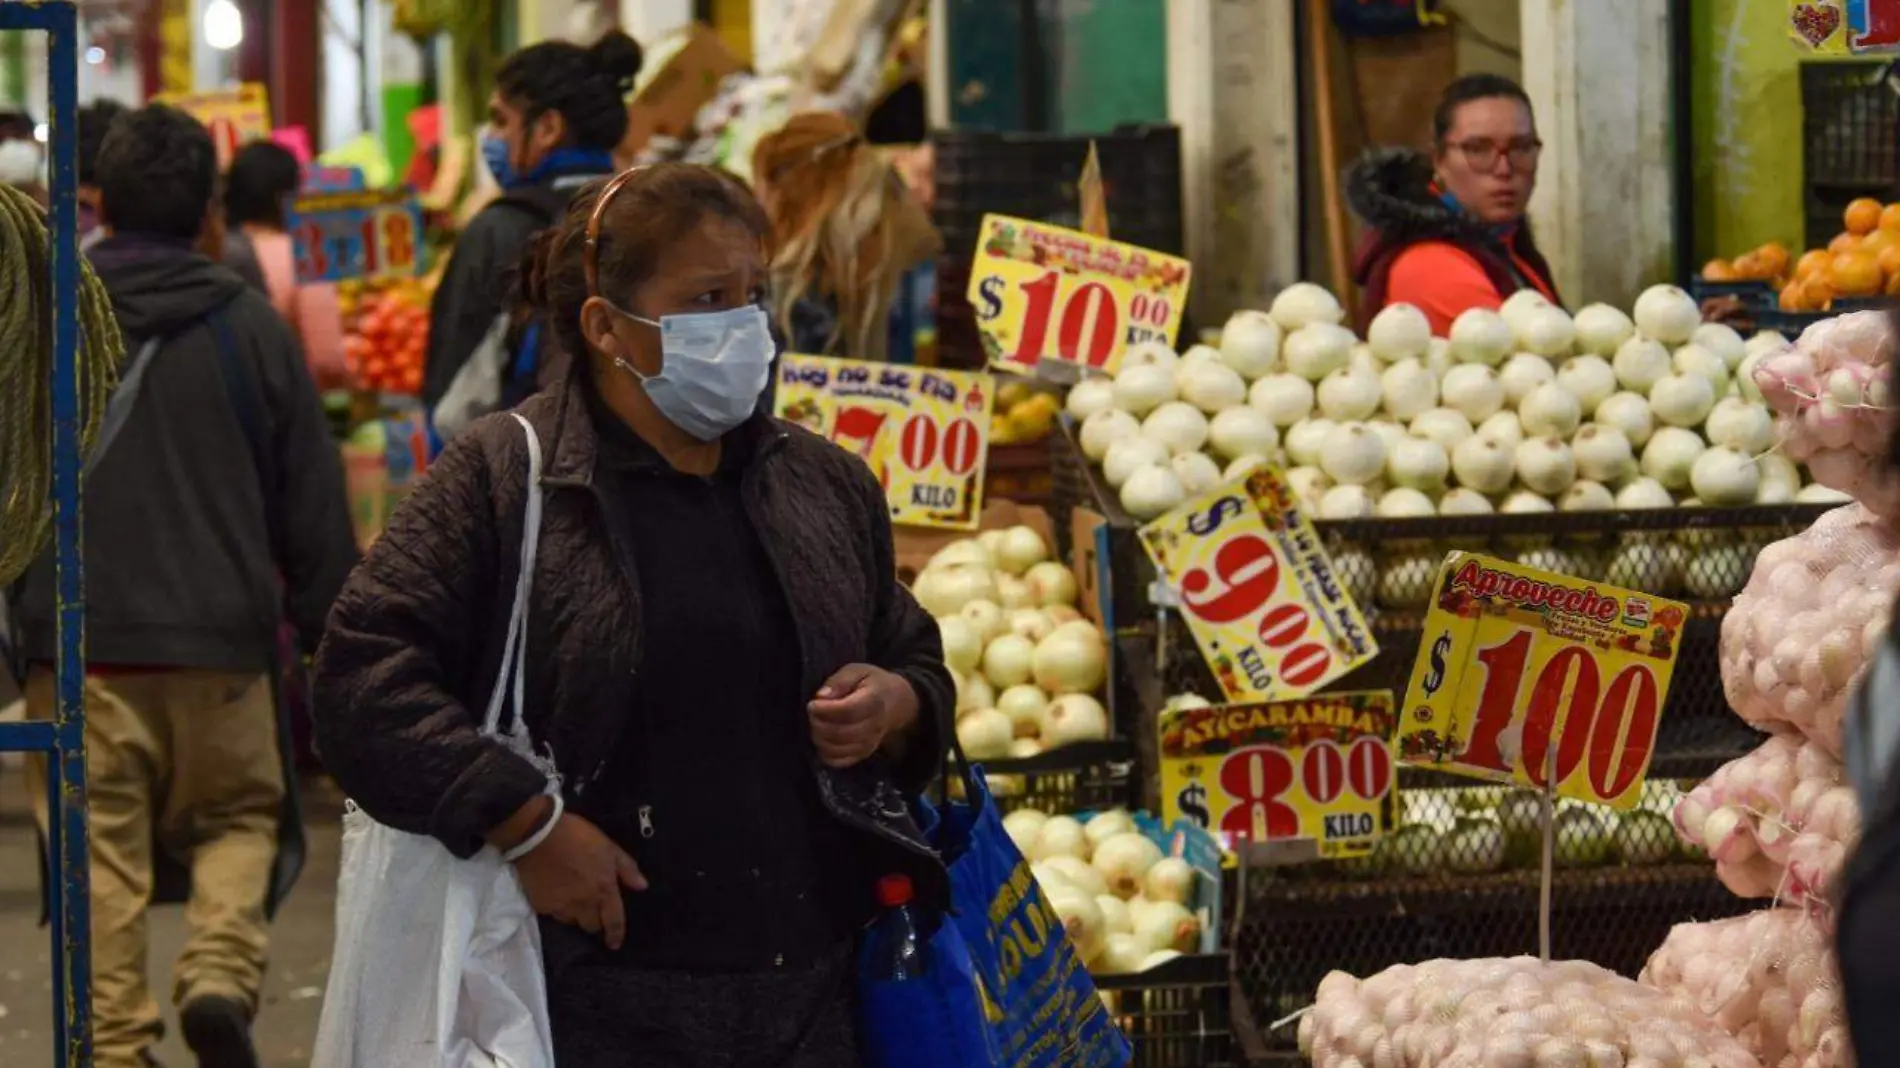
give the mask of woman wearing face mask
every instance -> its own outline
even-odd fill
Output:
[[[587,49],[561,40],[538,43],[513,54],[501,67],[489,105],[489,123],[479,138],[482,158],[503,194],[476,214],[462,232],[433,299],[423,392],[426,405],[432,409],[505,308],[513,271],[534,233],[557,222],[577,188],[614,172],[613,152],[625,136],[628,120],[625,99],[642,64],[641,47],[624,33],[612,32]],[[519,350],[503,400],[508,407],[556,375],[541,375],[540,339],[523,333],[511,338],[511,351]]]
[[[374,819],[436,837],[459,855],[529,843],[516,868],[542,923],[557,1060],[564,1067],[706,1064],[848,1068],[856,1063],[851,940],[872,914],[874,880],[886,873],[909,873],[926,908],[946,900],[946,874],[907,813],[937,764],[955,694],[935,625],[897,582],[884,492],[861,461],[811,434],[756,412],[772,355],[763,297],[767,220],[751,194],[727,174],[687,164],[656,164],[583,189],[560,226],[539,236],[523,281],[536,315],[573,359],[567,380],[519,407],[541,445],[546,494],[528,630],[527,725],[564,776],[559,794],[544,797],[544,772],[475,729],[499,661],[522,536],[527,443],[511,415],[492,415],[459,434],[397,513],[337,602],[315,671],[320,747],[337,780]]]
[[[1515,82],[1497,75],[1477,74],[1456,79],[1442,94],[1433,118],[1433,150],[1429,155],[1409,149],[1378,149],[1359,162],[1348,176],[1348,200],[1367,226],[1355,259],[1355,282],[1361,287],[1360,330],[1388,303],[1410,303],[1425,312],[1436,336],[1446,336],[1456,316],[1473,307],[1495,309],[1518,290],[1534,290],[1556,305],[1561,301],[1548,264],[1534,241],[1526,217],[1541,150],[1529,98]]]

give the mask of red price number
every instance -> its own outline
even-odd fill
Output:
[[[415,236],[413,220],[407,211],[371,212],[364,220],[361,227],[365,275],[372,277],[385,273],[412,273],[415,265]]]
[[[1221,817],[1220,830],[1234,837],[1258,842],[1320,836],[1303,834],[1295,787],[1317,806],[1331,806],[1347,796],[1358,802],[1377,802],[1388,795],[1394,777],[1390,749],[1380,738],[1362,737],[1345,747],[1323,740],[1307,745],[1298,761],[1279,747],[1261,746],[1240,749],[1226,756],[1219,771],[1220,786],[1234,803]]]
[[[1063,275],[1051,270],[1033,281],[1018,284],[1026,299],[1017,351],[1008,359],[1033,366],[1048,352],[1053,331],[1055,358],[1096,368],[1104,368],[1116,351],[1120,338],[1120,311],[1111,290],[1100,282],[1088,281],[1062,294]]]
[[[1312,687],[1325,677],[1332,665],[1332,653],[1323,643],[1307,640],[1314,623],[1308,610],[1296,603],[1282,603],[1268,607],[1280,587],[1281,565],[1277,554],[1266,540],[1248,533],[1229,538],[1214,553],[1211,568],[1194,568],[1184,575],[1181,584],[1183,606],[1201,620],[1219,627],[1249,619],[1263,610],[1257,628],[1259,643],[1281,654],[1279,671],[1282,681],[1296,688]]]
[[[1597,660],[1581,646],[1565,646],[1543,663],[1531,685],[1527,701],[1521,698],[1530,663],[1533,635],[1521,629],[1511,638],[1476,654],[1486,674],[1471,739],[1459,762],[1507,776],[1515,771],[1504,750],[1512,747],[1531,782],[1544,787],[1551,746],[1555,741],[1555,782],[1563,784],[1582,766],[1595,795],[1606,802],[1620,797],[1640,780],[1652,755],[1661,702],[1660,687],[1652,670],[1641,662],[1628,665],[1604,686]],[[1516,744],[1507,746],[1506,734],[1515,726],[1520,734]],[[1557,721],[1560,710],[1566,712],[1560,728]]]
[[[323,250],[325,235],[323,228],[313,221],[304,221],[299,225],[296,246],[299,255],[298,273],[305,278],[321,278],[329,272],[329,261]]]
[[[958,418],[941,430],[936,419],[920,413],[911,415],[904,424],[901,432],[899,454],[906,467],[913,471],[928,470],[941,459],[944,469],[953,476],[965,477],[973,472],[984,450],[983,436],[977,425],[967,418]]]

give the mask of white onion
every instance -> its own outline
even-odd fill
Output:
[[[1532,287],[1522,287],[1515,290],[1503,300],[1497,313],[1508,322],[1514,325],[1523,316],[1535,309],[1549,306],[1549,300],[1539,291]]]
[[[1172,371],[1178,364],[1181,358],[1179,354],[1165,342],[1156,340],[1137,343],[1125,352],[1119,366],[1118,374],[1134,367],[1145,366],[1159,366]]]
[[[1667,489],[1654,478],[1645,476],[1630,481],[1617,493],[1615,501],[1617,507],[1623,509],[1673,508],[1675,502]]]
[[[995,700],[995,690],[980,674],[971,674],[967,676],[958,675],[954,678],[958,685],[957,700],[957,711],[959,715],[981,709],[993,707]]]
[[[1011,812],[1003,817],[1004,828],[1013,843],[1021,853],[1027,856],[1040,830],[1049,818],[1047,814],[1032,808],[1022,808]]]
[[[1430,497],[1415,489],[1400,487],[1388,491],[1380,497],[1375,507],[1375,515],[1384,518],[1404,518],[1427,517],[1438,514]]]
[[[1021,607],[1008,612],[1005,619],[1007,631],[1021,636],[1033,643],[1039,642],[1053,632],[1055,625],[1046,612],[1036,607]],[[997,707],[1001,708],[1002,696]]]
[[[1732,374],[1739,367],[1748,354],[1748,345],[1734,329],[1722,323],[1703,323],[1695,327],[1689,342],[1718,355]]]
[[[1044,714],[1049,702],[1047,695],[1039,688],[1030,684],[1020,684],[1006,689],[998,696],[996,708],[1011,720],[1014,735],[1018,738],[1033,737],[1039,734]]]
[[[1431,339],[1431,330],[1429,321],[1423,312],[1411,304],[1396,302],[1386,306],[1374,317],[1367,329],[1367,342],[1374,353],[1385,363],[1394,363],[1409,358],[1422,357],[1428,352]]]
[[[1102,461],[1102,469],[1105,480],[1112,488],[1119,489],[1135,471],[1143,467],[1168,463],[1171,456],[1170,448],[1157,440],[1143,435],[1118,441],[1109,448]]]
[[[1448,490],[1438,503],[1439,514],[1449,516],[1489,515],[1493,513],[1494,509],[1489,499],[1483,494],[1471,489],[1461,487]]]
[[[1592,412],[1618,389],[1618,380],[1610,364],[1601,357],[1594,355],[1582,355],[1567,361],[1557,373],[1557,381],[1575,396],[1584,412]]]
[[[1043,741],[1051,748],[1078,742],[1107,740],[1111,732],[1105,708],[1087,693],[1066,693],[1054,699],[1045,710],[1041,734]]]
[[[1070,815],[1055,815],[1044,821],[1028,858],[1033,861],[1042,861],[1059,856],[1070,856],[1086,860],[1088,855],[1088,844],[1082,823]]]
[[[995,562],[992,546],[1000,543],[1000,532],[986,532],[975,539],[960,539],[946,545],[931,556],[926,567],[933,568],[952,566],[975,566],[990,570]]]
[[[1595,303],[1585,307],[1578,312],[1574,320],[1577,348],[1582,352],[1608,358],[1615,354],[1619,347],[1635,333],[1635,326],[1631,319],[1619,309],[1607,304]]]
[[[1285,341],[1282,348],[1283,361],[1289,372],[1316,383],[1332,372],[1348,365],[1354,340],[1353,333],[1342,327],[1325,323],[1314,323],[1295,330]]]
[[[1173,457],[1170,462],[1183,487],[1184,497],[1191,499],[1201,496],[1219,487],[1222,482],[1222,470],[1213,459],[1202,453],[1182,453]]]
[[[1375,514],[1376,504],[1367,488],[1361,485],[1339,485],[1326,490],[1319,502],[1318,509],[1321,519],[1342,520],[1368,518]]]
[[[1210,422],[1208,441],[1214,453],[1223,459],[1230,461],[1246,455],[1265,456],[1278,447],[1279,435],[1271,419],[1251,406],[1236,406],[1216,414]]]
[[[1750,457],[1764,452],[1773,445],[1775,436],[1773,416],[1764,404],[1748,402],[1736,397],[1728,397],[1717,403],[1710,412],[1705,429],[1709,441],[1714,445],[1728,447]]]
[[[1222,482],[1233,482],[1242,478],[1261,465],[1268,463],[1268,459],[1261,455],[1249,453],[1237,457],[1233,460],[1223,469],[1221,477]]]
[[[1113,952],[1113,943],[1117,936],[1123,937],[1128,945],[1139,945],[1132,939],[1133,927],[1132,915],[1125,901],[1111,894],[1097,895],[1097,904],[1102,911],[1110,942],[1103,955],[1105,961]]]
[[[1326,440],[1336,426],[1331,420],[1319,418],[1306,420],[1296,424],[1287,431],[1284,441],[1286,451],[1295,464],[1307,466],[1317,466]]]
[[[1133,818],[1127,810],[1118,807],[1103,811],[1093,816],[1085,822],[1084,829],[1092,850],[1105,840],[1116,835],[1137,830],[1137,826]]]
[[[918,576],[911,592],[930,615],[939,618],[955,615],[967,604],[973,601],[994,601],[996,589],[990,569],[972,564],[928,568]]]
[[[1670,426],[1680,428],[1698,426],[1708,416],[1715,402],[1715,391],[1709,380],[1700,374],[1678,372],[1664,377],[1652,387],[1649,397],[1650,408],[1655,417]]]
[[[1072,886],[1059,885],[1043,889],[1052,910],[1060,920],[1080,960],[1085,964],[1098,958],[1106,945],[1107,937],[1104,918],[1092,895]]]
[[[1473,436],[1460,441],[1452,451],[1450,459],[1452,472],[1460,485],[1483,494],[1497,494],[1508,488],[1515,474],[1515,447],[1509,448],[1487,437]]]
[[[1133,517],[1139,520],[1153,519],[1179,506],[1185,499],[1185,490],[1175,472],[1169,466],[1155,465],[1136,470],[1121,487],[1119,497],[1124,509]]]
[[[1408,358],[1395,363],[1383,371],[1380,382],[1384,410],[1396,419],[1410,420],[1436,405],[1438,397],[1438,378],[1416,358]]]
[[[1655,285],[1644,291],[1635,302],[1633,318],[1638,330],[1645,336],[1668,345],[1679,345],[1688,341],[1701,321],[1700,309],[1695,301],[1688,293],[1673,285]]]
[[[984,651],[982,662],[982,675],[994,686],[1001,689],[1027,682],[1031,676],[1031,664],[1036,646],[1027,639],[1015,634],[1004,634],[991,641]]]
[[[1136,915],[1136,937],[1145,942],[1153,951],[1172,950],[1185,953],[1195,949],[1199,938],[1199,923],[1183,905],[1170,901],[1151,902],[1150,907]]]
[[[1134,897],[1140,892],[1144,878],[1150,868],[1162,858],[1160,847],[1137,830],[1111,836],[1096,845],[1091,862],[1106,883],[1108,892],[1124,900]]]
[[[1060,562],[1051,560],[1033,565],[1025,574],[1025,579],[1031,589],[1037,604],[1046,609],[1073,605],[1078,596],[1077,583],[1073,572]]]
[[[1678,348],[1672,358],[1672,366],[1679,373],[1700,375],[1708,380],[1716,398],[1726,394],[1729,384],[1729,369],[1720,355],[1695,344],[1687,344]]]
[[[1262,378],[1250,388],[1248,404],[1268,417],[1279,428],[1289,427],[1310,415],[1315,406],[1316,392],[1312,384],[1305,379],[1289,373],[1275,373]]]
[[[1373,354],[1369,346],[1363,343],[1355,343],[1351,348],[1346,368],[1376,375],[1382,370],[1382,365],[1377,356]]]
[[[1118,409],[1108,409],[1089,416],[1082,424],[1079,437],[1082,450],[1089,460],[1099,463],[1105,456],[1109,447],[1117,441],[1138,435],[1142,425],[1133,415]]]
[[[1528,489],[1520,489],[1507,496],[1501,504],[1498,510],[1501,514],[1542,514],[1555,512],[1555,507],[1546,497]]]
[[[1009,575],[1020,576],[1032,566],[1049,558],[1049,548],[1037,531],[1025,525],[1016,525],[1005,532],[998,558],[999,567]]]
[[[1483,308],[1472,308],[1459,315],[1452,325],[1449,335],[1449,352],[1457,363],[1496,366],[1513,350],[1513,330],[1498,313]]]
[[[1759,352],[1752,352],[1746,356],[1736,372],[1734,380],[1737,394],[1747,401],[1759,403],[1764,402],[1764,398],[1759,385],[1755,380],[1756,370],[1767,354]]]
[[[1106,881],[1093,866],[1092,851],[1086,856],[1059,854],[1048,857],[1041,864],[1042,869],[1053,877],[1052,881],[1081,891],[1092,897],[1105,896],[1109,891]]]
[[[1527,440],[1518,446],[1515,454],[1516,468],[1520,481],[1528,488],[1547,497],[1562,493],[1575,481],[1576,466],[1569,446],[1559,437],[1547,436]]]
[[[1548,357],[1561,357],[1570,353],[1574,343],[1574,326],[1568,314],[1561,309],[1543,303],[1526,311],[1513,324],[1514,338],[1521,349]]]
[[[1167,447],[1172,455],[1195,452],[1205,444],[1209,430],[1207,417],[1194,406],[1182,401],[1171,401],[1156,408],[1142,421],[1140,435],[1162,443]]]
[[[946,666],[955,672],[967,673],[975,669],[980,661],[983,650],[983,637],[975,626],[960,616],[954,615],[938,619]]]
[[[1596,409],[1593,417],[1595,422],[1620,429],[1634,447],[1640,447],[1647,442],[1653,430],[1653,421],[1648,401],[1644,396],[1631,392],[1619,392],[1605,399]]]
[[[1112,384],[1115,407],[1137,417],[1145,415],[1161,405],[1177,399],[1177,388],[1172,369],[1156,364],[1124,366]]]
[[[1599,482],[1585,479],[1573,483],[1558,502],[1558,510],[1567,512],[1582,511],[1600,511],[1612,509],[1615,505],[1614,497],[1608,489]]]
[[[1646,395],[1652,387],[1673,369],[1669,350],[1659,342],[1641,336],[1633,337],[1620,346],[1612,360],[1612,367],[1619,383],[1624,389]]]
[[[1758,494],[1758,503],[1787,503],[1792,501],[1801,488],[1801,475],[1793,461],[1778,453],[1767,453],[1758,456],[1756,461],[1761,473],[1762,492]],[[1761,500],[1763,493],[1775,497],[1773,501]]]
[[[1705,447],[1702,438],[1693,431],[1672,426],[1659,428],[1644,447],[1641,459],[1641,469],[1644,475],[1654,479],[1666,489],[1679,492],[1689,488],[1691,469]]]
[[[1178,388],[1181,384],[1184,372],[1196,366],[1223,366],[1218,349],[1206,344],[1193,344],[1181,354],[1179,360],[1173,368]]]
[[[1065,402],[1065,409],[1071,417],[1080,422],[1100,411],[1114,407],[1114,393],[1112,381],[1104,378],[1090,377],[1077,382],[1071,389]]]
[[[957,614],[976,630],[985,646],[1009,631],[1005,618],[999,605],[986,599],[976,599],[964,604]]]
[[[1396,422],[1384,417],[1376,417],[1366,422],[1367,427],[1378,434],[1385,446],[1388,457],[1393,448],[1410,436],[1404,427]]]
[[[1460,412],[1450,408],[1442,407],[1432,409],[1422,413],[1411,422],[1408,429],[1413,436],[1426,438],[1435,442],[1450,453],[1462,441],[1474,434],[1473,422]]]
[[[1036,598],[1034,592],[1024,579],[1007,575],[1002,575],[996,579],[998,594],[998,604],[1006,611],[1036,607]]]
[[[1319,454],[1319,466],[1334,481],[1343,484],[1363,485],[1373,482],[1383,472],[1386,458],[1384,440],[1363,423],[1350,422],[1338,425],[1327,434]]]
[[[1551,361],[1545,357],[1530,353],[1516,353],[1507,359],[1499,371],[1499,378],[1504,390],[1506,406],[1515,408],[1532,389],[1555,379],[1556,373]]]
[[[1690,482],[1692,491],[1708,505],[1718,507],[1752,504],[1760,485],[1760,470],[1751,458],[1733,449],[1719,446],[1707,450],[1697,457],[1691,467]]]
[[[1334,295],[1318,285],[1306,282],[1298,282],[1280,291],[1273,300],[1269,315],[1284,330],[1295,331],[1309,324],[1339,324],[1344,318],[1344,310]]]
[[[1149,868],[1143,882],[1143,896],[1151,903],[1171,902],[1184,905],[1188,903],[1192,894],[1195,880],[1193,867],[1185,860],[1177,857],[1164,857]]]
[[[1538,386],[1527,395],[1518,412],[1521,423],[1527,435],[1567,437],[1576,431],[1583,411],[1579,401],[1560,380]]]
[[[1230,316],[1220,335],[1219,350],[1224,363],[1248,380],[1253,381],[1276,370],[1279,364],[1283,331],[1269,314],[1255,310],[1241,310]]]
[[[1338,421],[1350,421],[1366,419],[1378,410],[1383,398],[1381,377],[1371,372],[1357,369],[1342,369],[1327,375],[1318,386],[1317,397],[1320,410],[1328,418]]]
[[[960,716],[955,724],[958,743],[967,757],[973,760],[1006,759],[1014,736],[1014,729],[1008,717],[996,709],[984,708]]]
[[[1311,466],[1298,466],[1287,470],[1287,481],[1295,496],[1308,511],[1316,510],[1322,497],[1328,489],[1332,488],[1332,482],[1319,468]]]
[[[1207,363],[1185,364],[1177,375],[1177,384],[1181,398],[1208,415],[1246,403],[1248,388],[1240,374],[1220,361],[1215,353]]]
[[[1571,443],[1579,474],[1586,479],[1607,483],[1619,483],[1630,476],[1636,469],[1635,453],[1627,436],[1619,428],[1597,423],[1588,423],[1581,427]]]
[[[1450,459],[1445,449],[1434,441],[1408,436],[1388,447],[1387,471],[1393,483],[1399,487],[1422,491],[1435,492],[1442,490],[1450,470]]]
[[[1501,408],[1504,401],[1504,390],[1496,371],[1489,366],[1467,365],[1454,366],[1447,374],[1441,386],[1441,398],[1445,407],[1456,410],[1472,423],[1480,422]]]
[[[1106,669],[1106,650],[1104,641],[1090,624],[1085,628],[1062,627],[1033,646],[1028,670],[1037,685],[1045,692],[1056,697],[1092,693],[1102,684]],[[1056,707],[1052,704],[1049,714],[1054,715]]]
[[[1147,956],[1146,946],[1132,931],[1132,922],[1124,906],[1119,918],[1129,924],[1130,930],[1124,931],[1114,930],[1117,920],[1109,917],[1106,901],[1120,901],[1110,896],[1105,896],[1097,901],[1104,909],[1104,923],[1112,931],[1106,937],[1100,954],[1088,967],[1092,974],[1107,976],[1131,974],[1142,970],[1142,962]]]

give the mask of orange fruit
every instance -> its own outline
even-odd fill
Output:
[[[1797,281],[1788,283],[1780,289],[1777,302],[1780,310],[1794,312],[1807,310],[1804,305],[1805,300],[1804,283]]]
[[[1836,294],[1847,297],[1871,296],[1881,292],[1884,279],[1877,257],[1861,250],[1837,255],[1825,276]]]
[[[1729,282],[1736,281],[1741,277],[1728,261],[1720,258],[1716,258],[1706,262],[1701,271],[1701,276],[1704,281],[1713,282]]]
[[[1900,232],[1900,202],[1890,204],[1882,209],[1879,221],[1879,229]]]
[[[1861,239],[1859,235],[1849,232],[1842,232],[1832,239],[1827,247],[1828,252],[1835,255],[1853,251],[1858,248]]]
[[[1867,197],[1861,197],[1850,202],[1843,213],[1843,221],[1848,232],[1858,235],[1863,235],[1869,233],[1878,227],[1883,216],[1884,208],[1877,200]]]
[[[1861,239],[1857,251],[1878,257],[1882,250],[1900,241],[1900,234],[1890,231],[1877,229]]]
[[[1754,251],[1767,267],[1770,276],[1781,276],[1787,272],[1790,262],[1790,253],[1786,246],[1779,242],[1769,242]]]
[[[1732,269],[1739,279],[1750,281],[1768,281],[1776,275],[1771,265],[1760,255],[1758,251],[1743,254],[1732,261]]]
[[[1825,310],[1830,306],[1836,295],[1832,284],[1824,273],[1812,277],[1802,283],[1802,300],[1806,310],[1816,311]]]
[[[1825,270],[1831,259],[1831,255],[1825,250],[1816,249],[1805,252],[1795,264],[1795,278],[1800,279],[1805,279],[1813,276]]]

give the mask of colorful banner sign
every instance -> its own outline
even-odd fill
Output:
[[[884,364],[788,353],[781,358],[775,414],[803,426],[864,458],[885,488],[894,524],[974,530],[980,518],[994,387],[991,375]]]
[[[1379,650],[1361,613],[1342,583],[1280,469],[1264,464],[1253,468],[1244,482],[1230,484],[1172,511],[1141,530],[1141,537],[1162,576],[1179,595],[1182,614],[1227,698],[1236,702],[1288,699],[1308,695],[1371,659]]]
[[[382,279],[415,275],[424,233],[420,206],[414,198],[401,194],[369,193],[328,193],[300,196],[293,201],[286,225],[293,239],[297,281],[302,284],[360,279]]]
[[[238,148],[251,141],[268,139],[273,131],[267,89],[263,83],[247,82],[237,87],[180,94],[161,94],[156,100],[180,109],[195,117],[209,129],[216,145],[221,166],[227,165]]]
[[[1440,568],[1404,707],[1397,744],[1401,760],[1488,780],[1543,787],[1553,755],[1557,794],[1627,809],[1640,800],[1688,611],[1681,603],[1474,554],[1453,552]]]
[[[1394,696],[1390,691],[1330,694],[1291,701],[1165,710],[1159,718],[1161,799],[1164,820],[1186,819],[1224,837],[1229,845],[1312,841],[1323,859],[1364,856],[1395,823],[1396,791],[1391,742],[1395,718]]]
[[[967,293],[991,367],[1018,373],[1034,373],[1046,363],[1114,374],[1127,347],[1153,340],[1172,345],[1185,310],[1191,267],[1187,260],[1090,235],[1083,232],[1007,216],[986,215],[978,240]]]

